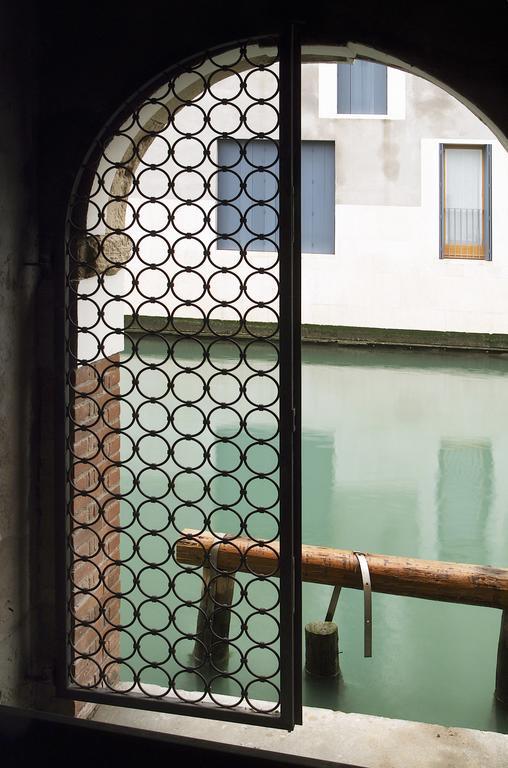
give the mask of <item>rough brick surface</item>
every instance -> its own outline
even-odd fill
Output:
[[[119,633],[114,630],[120,615],[120,598],[114,594],[120,590],[120,534],[117,529],[120,522],[120,502],[116,496],[120,491],[120,470],[117,463],[120,459],[120,380],[119,355],[108,360],[104,359],[78,368],[71,375],[70,382],[75,395],[71,414],[75,426],[72,445],[74,460],[71,476],[74,490],[70,508],[72,519],[69,541],[72,562],[69,574],[72,595],[69,607],[74,619],[71,644],[74,650],[73,678],[78,685],[88,688],[103,683],[105,674],[110,685],[118,680]],[[75,702],[76,716],[85,716],[90,708],[86,702]]]

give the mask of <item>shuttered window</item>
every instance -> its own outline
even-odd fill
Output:
[[[335,150],[333,142],[315,141],[302,142],[301,169],[301,209],[302,253],[320,253],[325,254],[334,253],[335,227]]]
[[[221,169],[218,176],[218,205],[217,230],[219,234],[218,248],[234,250],[240,248],[256,251],[273,251],[278,245],[278,209],[277,182],[279,170],[277,145],[273,141],[261,139],[247,142],[233,139],[223,139],[218,142],[218,164]],[[335,142],[321,141],[303,141],[301,147],[301,205],[302,253],[334,253],[335,231]]]
[[[223,139],[218,142],[218,164],[221,169],[218,175],[218,231],[222,237],[218,242],[218,248],[235,250],[239,246],[258,251],[275,251],[278,244],[278,184],[279,164],[277,143],[271,140],[256,140],[244,141],[232,139]]]
[[[382,64],[366,61],[356,60],[352,63],[339,63],[337,75],[337,114],[370,114],[383,115],[387,114],[387,67]]]

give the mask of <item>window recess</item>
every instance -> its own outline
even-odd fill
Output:
[[[440,144],[440,257],[483,260],[491,260],[491,145],[450,145]]]

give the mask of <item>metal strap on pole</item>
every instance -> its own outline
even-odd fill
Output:
[[[213,569],[218,573],[218,559],[219,553],[221,546],[224,542],[224,538],[226,537],[226,534],[221,532],[217,532],[214,536],[215,541],[208,551],[208,556],[209,566]],[[216,540],[220,542],[216,547],[215,545]]]
[[[364,554],[359,552],[354,552],[360,567],[362,578],[362,583],[364,595],[364,657],[368,658],[372,657],[372,589],[369,569],[367,560]]]
[[[332,594],[326,615],[325,620],[327,622],[333,621],[334,614],[336,609],[341,590],[341,586],[335,584]]]

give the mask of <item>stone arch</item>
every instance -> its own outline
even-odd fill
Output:
[[[116,271],[112,263],[122,264],[130,259],[130,248],[128,242],[121,233],[125,228],[127,205],[131,181],[154,140],[168,125],[168,116],[176,114],[203,92],[207,79],[213,75],[215,82],[225,79],[233,72],[247,71],[251,63],[253,67],[272,64],[275,48],[268,49],[255,43],[247,45],[246,58],[242,57],[237,62],[230,60],[232,52],[238,49],[239,43],[227,44],[224,50],[209,58],[200,54],[178,66],[159,75],[131,98],[119,111],[124,119],[118,120],[118,112],[107,124],[90,150],[85,173],[78,174],[73,195],[78,199],[77,214],[83,219],[87,214],[87,198],[93,185],[93,175],[101,177],[107,168],[117,167],[109,187],[99,192],[98,201],[114,200],[108,206],[104,224],[113,234],[104,239],[98,236],[97,240],[79,241],[77,258],[80,263],[85,262],[92,267],[92,272],[108,270],[109,275]],[[135,118],[136,110],[142,105],[144,112],[142,122]],[[102,149],[94,170],[90,156]],[[168,87],[168,78],[178,79],[178,89]],[[204,61],[201,65],[194,64],[202,57]],[[216,67],[227,67],[224,71]]]

